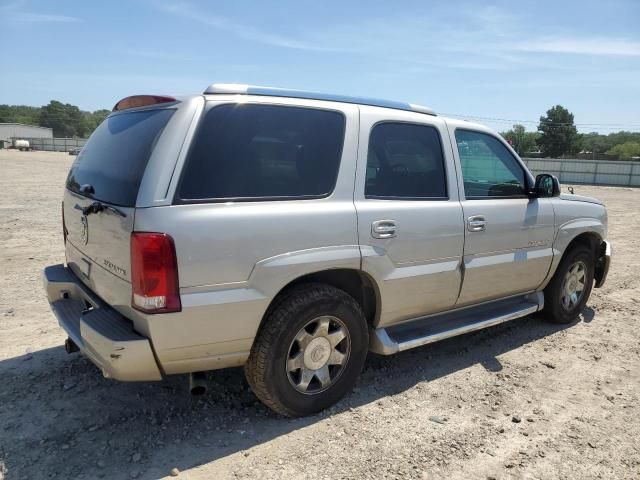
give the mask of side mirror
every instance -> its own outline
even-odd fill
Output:
[[[560,196],[560,186],[558,178],[553,175],[547,174],[540,174],[536,176],[535,185],[531,195],[541,198],[556,197]]]

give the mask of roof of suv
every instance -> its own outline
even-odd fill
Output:
[[[453,127],[470,128],[494,134],[493,130],[484,125],[463,119],[446,117],[438,115],[430,108],[415,104],[388,100],[330,94],[291,89],[240,84],[214,83],[204,90],[203,95],[211,96],[220,95],[248,95],[315,100],[379,107],[433,116],[445,120],[447,124]],[[199,97],[199,95],[184,96],[134,95],[120,100],[113,109],[114,113],[121,110],[157,108],[159,106],[175,105],[175,103]]]
[[[379,99],[364,98],[313,92],[299,90],[241,84],[218,84],[214,83],[204,90],[203,94],[234,94],[257,95],[296,98],[329,101],[374,106],[427,114],[434,116],[438,115],[433,110],[427,107],[419,105],[401,102]]]

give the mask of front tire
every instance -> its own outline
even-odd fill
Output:
[[[565,324],[573,322],[584,308],[589,298],[593,286],[594,274],[594,254],[588,247],[578,246],[569,252],[562,260],[554,276],[544,291],[545,304],[543,312],[546,319],[554,323]]]
[[[245,370],[247,381],[258,398],[267,406],[284,416],[295,417],[316,413],[335,404],[352,388],[364,364],[368,349],[368,328],[360,305],[347,293],[330,285],[318,284],[305,284],[294,287],[281,298],[270,311],[254,342]]]

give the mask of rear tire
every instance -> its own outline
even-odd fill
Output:
[[[279,299],[268,315],[255,340],[245,368],[246,378],[256,396],[267,406],[281,415],[295,417],[316,413],[335,404],[353,387],[365,361],[368,350],[368,328],[361,306],[348,293],[329,285],[315,283],[296,286]]]
[[[594,274],[594,254],[589,248],[582,246],[577,246],[566,254],[560,263],[551,281],[544,290],[545,303],[543,313],[545,318],[552,323],[567,324],[573,322],[584,308],[588,300],[593,286]]]

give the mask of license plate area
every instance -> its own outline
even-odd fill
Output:
[[[91,268],[91,262],[84,258],[81,258],[79,263],[78,264],[79,269],[83,276],[84,276],[88,279],[90,278]]]

